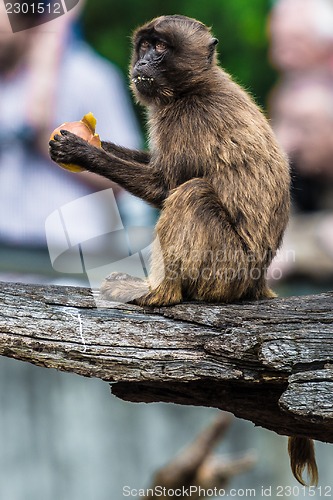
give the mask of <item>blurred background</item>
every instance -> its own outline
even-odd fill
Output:
[[[47,145],[50,132],[62,122],[78,120],[90,110],[97,117],[97,130],[102,138],[129,147],[144,147],[147,141],[143,110],[134,104],[129,94],[127,76],[132,31],[147,20],[162,14],[181,14],[196,18],[210,26],[217,38],[220,64],[251,93],[269,117],[280,142],[290,157],[292,173],[292,217],[283,245],[269,272],[273,288],[281,295],[316,293],[333,288],[333,0],[206,0],[134,1],[80,0],[76,8],[50,22],[40,14],[40,25],[26,15],[21,21],[26,29],[13,33],[2,2],[0,10],[0,280],[42,283],[91,284],[82,270],[71,274],[53,270],[50,262],[45,232],[45,220],[53,213],[83,197],[111,187],[114,191],[123,225],[152,227],[157,216],[156,212],[110,183],[93,175],[69,173],[48,160]],[[0,500],[121,500],[123,487],[142,488],[150,485],[154,471],[169,460],[215,417],[217,410],[160,404],[148,405],[124,403],[110,395],[108,384],[31,366],[11,359],[0,358]],[[233,479],[231,488],[273,488],[271,497],[275,499],[277,486],[296,486],[289,468],[285,438],[255,427],[249,422],[235,420],[218,452],[235,458],[248,449],[256,450],[258,461],[253,469]],[[88,217],[76,220],[77,239],[83,241],[93,232],[101,234],[117,214],[106,213],[104,199],[101,195]],[[321,487],[332,486],[332,447],[316,442]],[[51,227],[54,245],[61,247],[62,235],[58,226]],[[91,252],[104,255],[109,249],[98,244]],[[307,491],[295,489],[292,496],[309,497]],[[324,494],[318,490],[312,497],[318,498]]]

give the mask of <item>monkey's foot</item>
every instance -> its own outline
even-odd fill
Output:
[[[271,299],[272,298],[276,298],[277,296],[277,294],[267,286],[263,291],[261,297],[259,297],[264,299],[267,298]]]
[[[155,307],[168,306],[178,304],[182,302],[182,298],[181,291],[179,290],[163,286],[163,284],[154,289],[145,295],[134,300],[133,302],[138,305]]]
[[[102,297],[107,300],[126,303],[136,301],[134,300],[146,295],[149,291],[149,287],[147,282],[139,278],[131,276],[125,273],[113,272],[103,281],[100,290]]]

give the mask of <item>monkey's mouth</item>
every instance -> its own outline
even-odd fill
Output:
[[[137,74],[133,74],[132,79],[132,84],[134,84],[137,91],[142,95],[147,97],[151,97],[155,96],[156,92],[156,79],[150,76],[136,73]]]

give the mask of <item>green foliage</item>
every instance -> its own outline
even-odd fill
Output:
[[[104,56],[114,62],[127,74],[131,48],[130,37],[132,32],[136,27],[153,18],[163,14],[181,14],[196,18],[211,27],[214,34],[220,41],[218,47],[220,64],[241,84],[253,94],[259,104],[265,106],[266,96],[275,78],[274,72],[269,65],[267,57],[267,40],[266,27],[270,4],[269,0],[208,0],[204,2],[200,0],[123,0],[115,2],[108,0],[88,0],[84,17],[84,31],[89,42]]]

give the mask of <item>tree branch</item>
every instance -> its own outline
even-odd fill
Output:
[[[287,435],[298,434],[333,443],[333,293],[224,305],[188,303],[167,308],[143,309],[135,305],[106,303],[95,298],[89,289],[51,286],[47,287],[4,283],[0,285],[0,354],[38,365],[76,373],[85,376],[99,378],[112,383],[112,393],[123,399],[136,402],[161,401],[192,405],[211,406],[229,411],[240,417],[278,433]]]
[[[149,494],[145,499],[156,500],[161,497],[161,487],[165,493],[163,498],[168,499],[174,498],[174,493],[177,489],[186,492],[182,497],[190,496],[192,500],[198,500],[203,497],[204,493],[210,490],[218,491],[226,488],[231,478],[252,468],[256,461],[255,455],[248,453],[235,460],[226,460],[221,457],[213,454],[213,449],[223,437],[231,422],[230,414],[220,413],[217,419],[209,426],[202,431],[192,442],[167,464],[156,472],[154,476],[153,483],[151,487],[153,494]],[[172,495],[167,493],[171,491]]]

